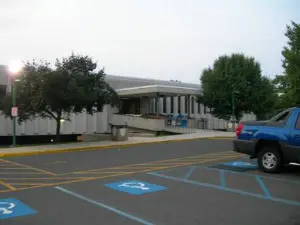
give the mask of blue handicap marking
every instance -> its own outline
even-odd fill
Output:
[[[18,200],[13,198],[8,198],[6,199],[0,199],[0,219],[6,219],[20,216],[24,216],[34,214],[37,212],[25,204]]]
[[[257,168],[257,164],[252,163],[248,162],[240,161],[235,161],[231,162],[223,163],[223,165],[234,167],[242,168],[246,168],[253,169]]]
[[[106,184],[104,185],[117,191],[126,192],[133,195],[140,195],[148,193],[160,191],[168,189],[166,188],[168,187],[153,184],[142,181],[136,180],[127,180],[123,181]]]

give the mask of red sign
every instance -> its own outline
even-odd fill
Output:
[[[18,108],[16,107],[12,107],[11,110],[11,114],[13,117],[17,117],[18,115]]]

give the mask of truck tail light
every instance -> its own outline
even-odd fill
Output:
[[[241,134],[242,130],[244,127],[244,126],[241,122],[236,129],[236,135],[237,137]]]

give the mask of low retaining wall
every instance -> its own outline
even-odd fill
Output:
[[[126,124],[130,127],[148,130],[157,131],[163,131],[165,128],[165,120],[163,119],[153,119],[143,118],[139,116],[123,115],[117,114],[113,114],[111,117],[110,123],[118,125],[122,125]]]

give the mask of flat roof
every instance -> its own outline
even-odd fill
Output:
[[[150,78],[134,77],[127,76],[123,76],[107,74],[105,77],[109,84],[110,81],[120,81],[128,83],[133,83],[137,85],[138,86],[153,85],[163,85],[178,86],[182,87],[201,88],[200,81],[199,84],[195,83],[190,83],[184,82],[177,80],[162,80]]]
[[[164,85],[149,85],[145,86],[135,87],[129,88],[125,88],[116,90],[116,91],[120,97],[154,97],[158,94],[162,96],[180,96],[195,95],[199,95],[200,93],[200,88],[193,88],[176,86]]]

